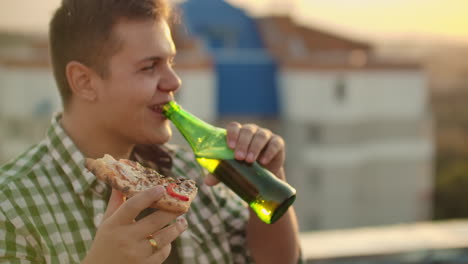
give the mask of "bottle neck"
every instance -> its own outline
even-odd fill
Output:
[[[208,149],[210,153],[216,152],[220,152],[221,149],[225,149],[229,150],[226,143],[226,130],[210,125],[197,117],[186,111],[175,102],[171,101],[163,107],[163,113],[175,126],[189,144],[197,156],[202,156],[207,157],[215,154],[205,154]]]
[[[202,120],[188,112],[175,102],[171,101],[163,107],[163,112],[165,116],[169,119],[184,136],[192,137],[194,133],[196,135],[200,134],[213,133],[213,131],[217,130],[217,127],[211,125]]]

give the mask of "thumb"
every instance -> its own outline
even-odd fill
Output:
[[[116,210],[123,204],[125,200],[125,196],[120,192],[114,189],[112,189],[112,191],[108,204],[107,208],[104,215],[103,220],[107,219],[108,218],[113,215]]]
[[[204,182],[205,184],[209,186],[213,186],[219,183],[220,182],[214,175],[210,174],[209,174],[205,177]]]

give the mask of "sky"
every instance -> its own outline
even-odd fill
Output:
[[[468,0],[325,0],[226,0],[239,7],[246,8],[249,13],[255,16],[262,16],[268,14],[291,14],[298,23],[325,29],[359,39],[371,41],[391,40],[405,38],[410,38],[438,40],[452,40],[468,44]],[[0,29],[16,30],[43,33],[47,32],[47,25],[50,15],[61,0],[0,0]]]

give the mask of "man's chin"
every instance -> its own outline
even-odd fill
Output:
[[[137,144],[164,144],[168,142],[172,137],[172,130],[170,126],[168,125],[169,126],[149,127],[145,128],[139,136],[138,135],[134,135],[137,142]]]
[[[150,142],[151,140],[150,144],[164,144],[168,142],[172,137],[172,131],[168,130],[169,131],[161,131],[161,132],[157,134],[152,136]]]
[[[170,142],[168,141],[172,138],[172,134],[170,134],[168,135],[162,139],[158,140],[160,143],[158,144],[164,144],[168,142]]]

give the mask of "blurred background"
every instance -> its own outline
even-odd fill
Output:
[[[468,263],[468,59],[468,0],[287,0],[189,0],[176,2],[180,9],[180,24],[174,26],[173,35],[178,51],[175,67],[184,83],[176,99],[187,109],[209,122],[222,125],[232,120],[258,123],[283,136],[286,140],[288,157],[286,166],[289,182],[299,190],[296,206],[300,224],[303,252],[309,263]],[[53,112],[60,111],[61,104],[48,61],[47,25],[50,17],[60,0],[0,0],[0,163],[4,163],[43,138]],[[184,143],[177,134],[173,143]]]

